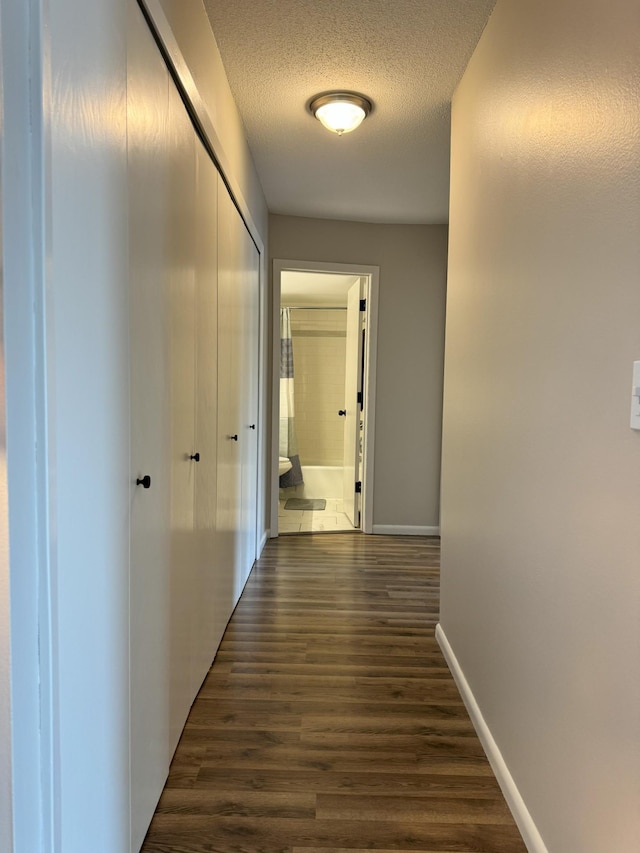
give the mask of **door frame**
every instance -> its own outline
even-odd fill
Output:
[[[361,532],[373,533],[375,414],[379,278],[379,266],[326,262],[273,259],[272,315],[272,384],[271,499],[270,538],[278,537],[279,475],[279,389],[281,284],[283,272],[308,272],[331,273],[362,276],[366,279],[365,290],[367,319],[365,343],[364,411],[365,421],[362,474]]]

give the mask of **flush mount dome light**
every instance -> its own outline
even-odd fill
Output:
[[[362,95],[340,92],[334,92],[314,97],[309,106],[314,116],[322,123],[324,127],[340,136],[357,128],[372,110],[372,103]]]

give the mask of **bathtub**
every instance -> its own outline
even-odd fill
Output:
[[[304,481],[302,485],[286,489],[280,489],[281,497],[319,498],[336,499],[343,500],[343,466],[302,466],[302,470]]]

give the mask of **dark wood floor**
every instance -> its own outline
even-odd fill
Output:
[[[437,539],[362,535],[356,533],[282,537],[269,543],[256,566],[226,633],[215,662],[194,705],[172,765],[170,775],[143,848],[146,853],[356,853],[377,849],[378,853],[466,851],[476,853],[522,853],[525,849],[434,638],[439,598],[439,544]]]

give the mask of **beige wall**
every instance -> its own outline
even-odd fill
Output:
[[[447,236],[447,226],[387,225],[271,215],[269,220],[270,238],[270,258],[375,265],[380,266],[380,282],[375,449],[374,525],[438,526],[439,517],[439,489],[443,347]]]
[[[337,414],[345,405],[346,316],[345,310],[291,310],[291,321],[294,361],[295,421],[301,465],[342,466],[344,459],[344,421]]]
[[[631,363],[640,357],[640,8],[627,0],[500,0],[454,99],[443,458],[442,513],[443,548],[442,625],[526,804],[551,853],[632,853],[640,845],[640,622],[639,519],[640,495],[640,434],[629,429]]]

